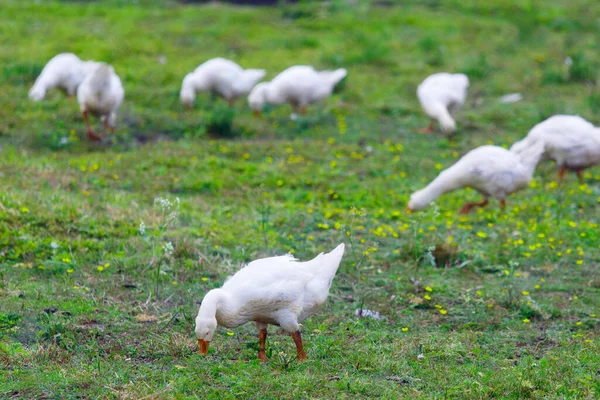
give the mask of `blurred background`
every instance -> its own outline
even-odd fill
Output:
[[[451,397],[460,398],[592,398],[598,395],[600,288],[598,276],[599,169],[587,169],[582,185],[572,175],[559,185],[554,164],[541,163],[529,188],[510,197],[504,213],[496,202],[466,217],[456,213],[465,202],[481,199],[472,189],[450,193],[422,213],[405,212],[407,199],[468,151],[485,143],[508,147],[544,119],[555,114],[577,114],[600,125],[599,57],[600,3],[596,0],[524,0],[248,1],[214,2],[131,0],[81,1],[0,0],[0,397],[5,398],[281,398]],[[192,330],[200,299],[251,259],[290,252],[304,261],[344,241],[348,246],[326,306],[302,327],[310,361],[296,364],[290,338],[273,332],[268,341],[270,364],[257,364],[254,326],[217,330],[214,353],[200,359]],[[292,122],[288,105],[268,107],[259,119],[242,97],[230,108],[225,100],[198,93],[193,109],[186,110],[178,98],[184,76],[214,56],[229,58],[245,68],[267,69],[266,81],[292,65],[311,65],[319,69],[347,68],[348,75],[329,97]],[[54,89],[40,102],[29,101],[27,93],[50,58],[63,52],[111,64],[122,80],[126,98],[117,112],[117,133],[104,143],[88,142],[77,101]],[[456,115],[458,130],[452,135],[416,133],[428,123],[414,92],[429,74],[445,71],[467,73],[471,83],[466,104]],[[386,318],[359,318],[365,308]],[[503,95],[520,93],[520,101],[505,102]]]

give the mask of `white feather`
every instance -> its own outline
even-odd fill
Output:
[[[600,130],[592,124],[579,116],[565,115],[555,115],[534,126],[523,140],[516,142],[510,149],[519,155],[538,142],[543,142],[545,149],[544,158],[554,160],[558,166],[577,171],[581,170],[600,163]]]
[[[299,65],[288,68],[276,76],[272,81],[259,84],[251,91],[248,100],[250,107],[255,111],[261,111],[264,104],[267,103],[278,105],[286,103],[291,104],[295,111],[303,109],[310,104],[323,100],[331,95],[335,86],[347,75],[347,70],[343,68],[331,71],[317,71],[311,66],[305,66]]]
[[[523,188],[527,187],[532,178],[536,166],[543,152],[543,146],[539,145],[531,148],[526,154],[518,155],[506,149],[497,146],[486,145],[477,148],[469,152],[453,165],[439,174],[427,187],[412,194],[407,207],[412,210],[418,210],[424,208],[441,195],[465,187],[470,187],[481,193],[486,198],[493,197],[502,201],[508,195]]]
[[[114,71],[113,67],[107,64],[97,62],[91,71],[85,78],[77,90],[77,98],[82,112],[85,111],[95,115],[103,119],[108,118],[108,125],[114,128],[116,120],[116,111],[121,104],[124,98],[124,90],[119,77]]]
[[[195,98],[197,92],[212,92],[230,101],[248,93],[265,75],[267,71],[260,69],[244,69],[234,62],[223,58],[214,58],[202,64],[184,78],[180,94],[181,101],[187,106],[191,106]]]
[[[301,262],[290,255],[260,259],[252,262],[228,279],[220,289],[214,289],[207,293],[202,302],[196,320],[196,333],[199,339],[210,341],[217,325],[233,328],[251,321],[280,326],[288,332],[295,332],[299,330],[299,323],[312,315],[327,298],[331,284],[344,253],[344,243],[329,253],[319,255],[309,262]]]
[[[29,92],[29,98],[35,101],[39,101],[43,99],[47,91],[53,88],[58,88],[62,90],[69,96],[75,95],[78,87],[90,71],[97,63],[90,61],[82,61],[75,55],[71,53],[61,53],[52,58],[46,65],[36,80]]]
[[[469,85],[469,81],[467,76],[462,74],[436,73],[428,77],[418,86],[417,95],[423,109],[429,117],[438,121],[443,132],[451,132],[455,130],[456,124],[451,114],[459,109],[465,102]]]

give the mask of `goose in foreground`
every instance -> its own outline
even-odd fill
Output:
[[[311,66],[302,66],[300,65],[291,67],[278,74],[272,81],[260,83],[255,86],[248,97],[249,105],[256,115],[260,115],[263,105],[267,103],[278,105],[285,103],[289,103],[293,109],[292,119],[296,119],[298,112],[305,115],[307,106],[324,99],[331,95],[335,86],[347,76],[347,70],[342,68],[331,71],[317,71]]]
[[[504,210],[506,196],[528,186],[531,180],[536,166],[543,152],[543,146],[539,143],[534,146],[529,147],[526,152],[518,155],[501,147],[488,145],[482,146],[470,151],[453,165],[439,174],[427,187],[412,194],[408,206],[408,210],[418,210],[424,208],[441,195],[465,187],[470,187],[478,191],[484,198],[482,202],[476,203],[466,203],[459,212],[465,214],[475,207],[482,207],[488,204],[488,200],[491,196],[499,200]]]
[[[206,294],[201,304],[196,320],[195,332],[197,336],[201,354],[205,356],[218,324],[231,329],[254,320],[259,333],[259,347],[258,356],[261,361],[267,361],[265,349],[268,324],[279,326],[291,335],[296,345],[298,359],[302,360],[307,358],[303,348],[299,323],[313,314],[327,299],[330,287],[343,255],[345,246],[343,242],[328,254],[322,253],[309,262],[300,262],[290,255],[259,259],[250,263],[228,279],[220,289],[213,289]]]
[[[453,132],[456,128],[456,124],[451,114],[459,110],[465,102],[469,85],[469,80],[467,76],[463,74],[437,73],[426,78],[417,88],[417,96],[425,113],[431,118],[430,123],[428,127],[420,130],[421,133],[432,133],[434,129],[434,121],[438,121],[442,132],[447,133]]]
[[[559,168],[559,180],[563,179],[568,170],[576,173],[580,181],[583,181],[582,171],[587,168],[600,163],[600,129],[581,117],[570,115],[555,115],[534,126],[524,139],[513,144],[511,151],[517,154],[523,153],[538,142],[543,142],[545,150],[542,158],[554,160]]]
[[[234,62],[230,60],[222,58],[214,58],[203,63],[192,72],[186,75],[182,83],[180,94],[180,99],[186,108],[191,109],[197,92],[209,92],[218,95],[227,100],[231,107],[235,99],[250,92],[250,90],[265,76],[266,71],[262,69],[244,69]]]
[[[56,87],[64,91],[70,97],[76,94],[77,89],[86,76],[93,68],[98,63],[91,61],[81,61],[75,54],[69,53],[62,53],[55,56],[47,63],[35,82],[29,93],[30,100],[39,101],[44,99],[47,91]]]
[[[104,63],[98,63],[96,67],[87,75],[77,90],[77,97],[80,108],[86,127],[87,134],[89,139],[95,141],[101,140],[102,136],[97,135],[93,130],[89,122],[88,114],[90,113],[101,118],[105,133],[108,128],[114,130],[116,122],[116,111],[124,99],[124,90],[120,79],[115,72],[112,66]]]

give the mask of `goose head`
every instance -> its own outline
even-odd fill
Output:
[[[268,86],[268,82],[264,82],[258,84],[253,88],[248,97],[248,102],[250,107],[253,111],[256,116],[259,116],[266,101]]]
[[[38,101],[42,100],[45,96],[45,94],[46,90],[40,85],[34,85],[29,92],[29,98],[34,101]]]
[[[412,194],[408,203],[407,208],[410,211],[416,211],[425,208],[429,205],[432,200],[430,194],[426,189],[422,189]]]
[[[212,339],[217,327],[217,321],[215,317],[204,317],[198,316],[196,319],[196,324],[195,331],[198,341],[200,350],[200,354],[204,355],[208,354],[209,343]]]
[[[180,99],[183,104],[187,109],[191,109],[192,106],[195,99],[195,91],[194,87],[193,78],[194,78],[192,73],[186,75],[182,83],[180,94]]]

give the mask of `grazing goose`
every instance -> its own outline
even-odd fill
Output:
[[[210,92],[225,98],[231,107],[235,99],[250,92],[257,82],[265,76],[266,71],[262,69],[243,69],[236,63],[227,59],[221,58],[214,58],[203,63],[192,72],[186,75],[182,83],[180,98],[185,107],[189,109],[192,107],[197,92]]]
[[[434,120],[438,121],[442,132],[447,133],[453,132],[456,128],[456,124],[451,114],[457,111],[465,102],[469,85],[469,80],[467,76],[463,74],[437,73],[426,78],[418,87],[417,92],[417,96],[425,113],[431,118],[430,123],[428,127],[420,130],[421,133],[432,133],[434,129]]]
[[[101,118],[105,133],[108,127],[113,131],[116,123],[116,111],[124,99],[124,91],[121,81],[115,72],[112,66],[104,63],[98,63],[96,67],[87,75],[77,90],[77,97],[80,108],[86,127],[88,138],[94,141],[98,141],[103,138],[94,133],[89,122],[88,113],[90,113]]]
[[[559,180],[562,180],[567,170],[574,171],[581,182],[583,180],[582,171],[587,168],[600,163],[600,129],[579,116],[565,115],[555,115],[534,126],[523,140],[517,142],[511,147],[511,151],[519,154],[525,151],[531,146],[540,141],[544,143],[545,150],[543,158],[554,160],[559,168]]]
[[[296,118],[298,112],[305,114],[308,105],[324,99],[332,94],[334,88],[347,74],[347,70],[342,68],[332,71],[317,71],[311,66],[294,66],[285,70],[279,74],[270,82],[258,83],[250,93],[248,100],[249,104],[255,115],[259,115],[265,103],[277,105],[285,103],[289,103],[293,109],[292,119]]]
[[[29,92],[29,99],[36,101],[44,99],[45,95],[48,90],[56,87],[64,91],[70,97],[76,94],[77,89],[86,76],[93,68],[97,63],[90,61],[82,61],[75,55],[71,53],[61,53],[52,58],[46,65],[36,80]]]
[[[408,206],[408,210],[418,210],[424,208],[441,195],[465,187],[470,187],[481,193],[485,199],[479,203],[466,203],[459,212],[463,214],[468,213],[472,208],[477,206],[482,207],[488,204],[489,197],[499,199],[504,210],[506,196],[521,189],[527,187],[532,178],[534,170],[543,152],[543,145],[538,144],[529,148],[523,153],[518,155],[501,147],[488,145],[482,146],[470,151],[452,166],[440,173],[427,187],[412,194]]]
[[[202,301],[196,320],[195,332],[197,336],[201,354],[205,356],[218,324],[231,329],[254,320],[259,331],[259,347],[258,356],[261,361],[267,361],[265,347],[268,324],[279,326],[291,334],[297,348],[297,354],[299,361],[307,358],[303,348],[299,323],[313,314],[327,299],[330,287],[344,252],[345,244],[341,244],[328,254],[322,253],[309,262],[299,262],[290,255],[260,259],[252,262],[224,282],[223,288],[210,290]]]

